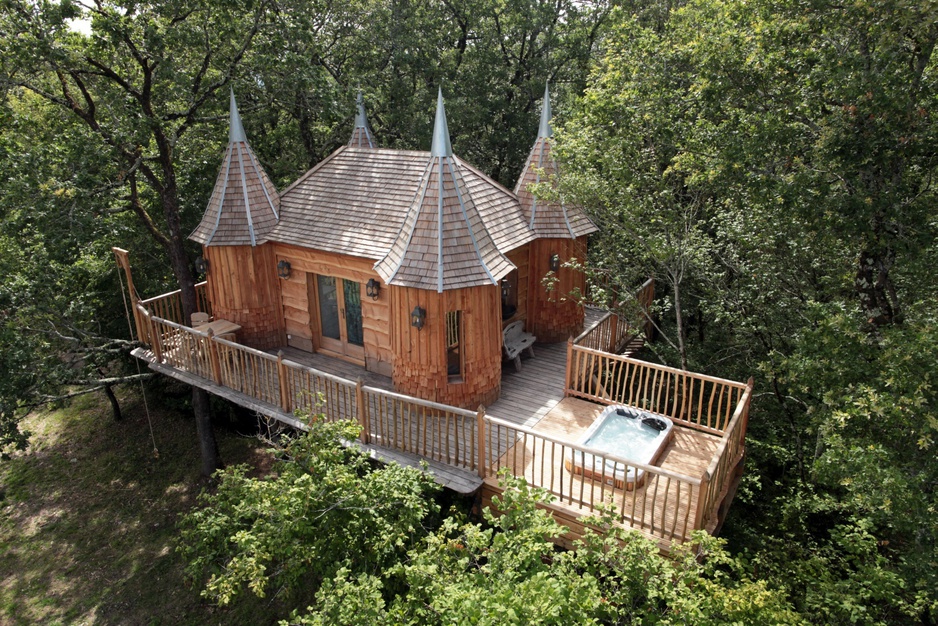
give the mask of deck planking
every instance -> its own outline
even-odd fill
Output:
[[[644,483],[633,490],[615,488],[599,479],[585,478],[566,469],[564,462],[570,452],[541,440],[540,444],[523,437],[503,451],[499,459],[499,465],[510,468],[514,475],[524,477],[529,484],[547,489],[556,495],[551,508],[562,517],[576,518],[593,513],[599,503],[609,503],[627,518],[625,525],[636,529],[665,546],[672,541],[684,541],[691,525],[699,494],[696,487],[667,477],[646,474]],[[671,472],[693,478],[702,477],[721,442],[718,437],[675,425],[671,439],[655,465]],[[584,400],[566,397],[531,429],[563,441],[576,442],[605,407]],[[500,492],[496,477],[489,475],[484,482],[485,500]]]

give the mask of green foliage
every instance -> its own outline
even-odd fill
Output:
[[[589,531],[572,552],[559,551],[551,541],[567,531],[537,505],[548,502],[547,494],[506,473],[501,476],[505,494],[494,503],[504,515],[497,517],[485,509],[486,526],[447,519],[439,530],[409,552],[407,560],[383,575],[357,576],[342,570],[319,590],[318,604],[305,615],[294,615],[290,623],[313,625],[362,623],[360,616],[367,616],[370,623],[401,624],[728,624],[779,624],[800,623],[779,593],[768,589],[764,583],[751,581],[722,548],[722,543],[702,533],[695,537],[693,546],[678,552],[673,562],[659,555],[657,545],[632,532],[611,527],[611,516],[591,520],[602,532]],[[388,594],[387,579],[403,575],[407,587],[400,593]]]
[[[373,574],[393,565],[423,534],[422,522],[436,509],[433,501],[426,496],[437,488],[426,473],[393,465],[374,469],[366,454],[341,442],[357,437],[358,427],[353,423],[311,420],[309,432],[287,442],[277,453],[279,459],[270,477],[251,478],[245,465],[219,471],[217,488],[200,496],[202,506],[181,519],[178,551],[189,562],[188,571],[194,580],[206,582],[203,595],[224,606],[246,590],[262,598],[271,590],[315,589],[321,581],[343,571],[352,574]]]

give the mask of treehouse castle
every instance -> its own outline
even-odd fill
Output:
[[[189,238],[203,245],[208,295],[215,316],[237,323],[239,341],[262,350],[284,345],[346,359],[392,379],[397,392],[467,408],[491,404],[499,397],[505,328],[512,326],[512,336],[547,342],[563,341],[580,333],[584,319],[583,307],[563,294],[585,291],[585,275],[566,266],[568,260],[584,258],[587,236],[597,228],[583,212],[562,202],[542,203],[527,188],[557,170],[550,153],[551,112],[546,88],[539,133],[513,193],[453,154],[442,95],[438,99],[430,152],[379,149],[368,123],[360,94],[352,139],[279,194],[247,143],[233,93],[231,97],[229,146],[203,220]],[[549,274],[555,279],[550,289],[541,282]]]
[[[614,312],[587,307],[564,295],[585,291],[585,277],[567,261],[584,258],[587,236],[597,228],[579,208],[535,198],[529,187],[557,173],[550,151],[550,106],[546,90],[538,135],[514,191],[507,190],[453,154],[442,97],[438,98],[430,152],[377,148],[360,97],[351,140],[279,193],[250,149],[232,94],[229,142],[209,204],[191,238],[201,244],[206,281],[195,285],[199,311],[186,315],[179,290],[141,300],[133,287],[128,251],[113,250],[127,278],[139,347],[132,352],[152,369],[299,429],[307,428],[304,413],[359,422],[362,431],[356,444],[379,459],[428,469],[438,483],[463,494],[476,494],[483,506],[503,490],[497,474],[504,469],[548,491],[556,500],[544,506],[571,531],[560,540],[569,544],[584,532],[583,516],[610,502],[616,523],[653,537],[666,552],[699,529],[718,531],[742,473],[752,386],[634,359],[628,351],[648,333]],[[655,294],[651,279],[633,297],[646,312]],[[641,440],[640,450],[620,446]]]

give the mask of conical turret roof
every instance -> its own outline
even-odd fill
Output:
[[[531,185],[555,178],[558,172],[557,165],[551,154],[550,139],[553,134],[550,124],[551,114],[548,85],[545,90],[538,136],[515,188],[515,193],[520,203],[529,227],[540,238],[576,238],[599,230],[580,208],[566,205],[562,200],[548,203],[538,199],[528,190]]]
[[[401,229],[385,257],[375,264],[375,269],[387,284],[439,291],[485,285],[494,285],[515,267],[498,249],[474,202],[462,165],[452,154],[441,90],[438,95],[436,119],[430,156]]]
[[[368,123],[365,111],[362,92],[359,90],[356,100],[357,109],[354,128],[348,146],[351,147],[376,148],[377,146],[373,134]]]
[[[188,238],[204,245],[257,245],[263,243],[279,219],[280,198],[275,187],[261,166],[247,142],[232,90],[230,98],[230,119],[229,142],[213,192],[201,222]]]

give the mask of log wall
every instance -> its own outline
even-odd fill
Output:
[[[276,265],[270,243],[255,247],[247,246],[203,246],[203,256],[208,262],[207,291],[215,319],[226,319],[242,326],[237,336],[243,344],[260,349],[272,348],[283,344],[283,325],[280,310],[280,297],[276,274]]]
[[[274,244],[274,266],[282,259],[291,263],[291,276],[288,280],[276,279],[281,282],[282,303],[287,345],[310,351],[319,350],[319,332],[317,303],[311,297],[313,290],[307,274],[320,274],[354,281],[361,284],[361,295],[365,369],[391,377],[394,358],[391,348],[389,326],[389,290],[374,270],[372,260],[302,248],[283,244]],[[365,294],[365,285],[371,277],[382,283],[378,299],[374,301]]]
[[[500,312],[501,300],[499,288],[493,285],[446,291],[442,293],[410,288],[390,287],[391,342],[395,357],[392,379],[398,392],[441,403],[472,409],[493,403],[500,394],[501,372],[502,329]],[[447,362],[445,316],[448,311],[462,311],[462,379],[453,382],[447,374]],[[411,326],[411,313],[418,304],[426,310],[426,323],[421,331]]]
[[[584,309],[577,301],[586,294],[586,278],[584,273],[562,265],[575,257],[581,263],[585,261],[586,247],[586,236],[576,239],[538,239],[530,242],[527,318],[526,330],[534,334],[540,342],[550,343],[562,341],[580,334],[584,320]],[[543,281],[550,271],[550,257],[555,253],[560,256],[561,267],[552,288],[548,290]]]

